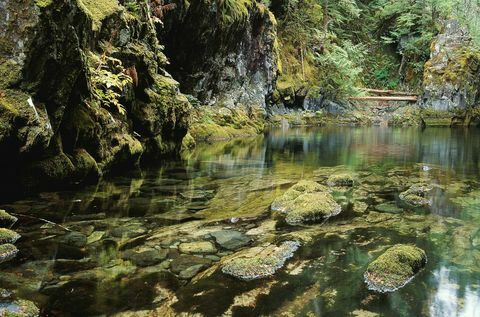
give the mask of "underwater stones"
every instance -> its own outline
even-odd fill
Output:
[[[178,276],[179,276],[180,279],[190,279],[192,278],[200,272],[204,267],[204,265],[200,264],[198,264],[190,267],[180,272]]]
[[[4,244],[0,245],[0,264],[5,262],[9,261],[15,257],[18,252],[18,249],[12,244],[6,243],[8,244]]]
[[[401,208],[397,207],[395,203],[391,202],[386,202],[388,203],[383,203],[375,206],[375,210],[379,211],[380,212],[397,214],[403,212],[403,211]]]
[[[286,261],[292,257],[300,245],[298,241],[285,241],[278,246],[274,245],[270,245],[266,247],[258,247],[250,249],[246,252],[242,252],[237,256],[226,262],[222,267],[222,272],[239,279],[247,281],[264,278],[275,274],[279,269],[283,267]]]
[[[161,262],[167,258],[168,250],[162,249],[163,250],[151,249],[146,249],[148,250],[136,251],[130,250],[125,252],[122,257],[124,260],[128,260],[138,266],[143,267],[155,265]]]
[[[337,173],[332,175],[327,178],[326,184],[329,186],[333,186],[350,187],[354,185],[357,181],[357,178],[355,174],[348,172],[343,172],[341,173]]]
[[[369,265],[364,275],[368,288],[375,291],[385,293],[397,290],[410,282],[416,273],[426,265],[427,258],[424,250],[412,245],[407,245],[399,244],[390,248]]]
[[[86,247],[87,243],[87,237],[83,233],[77,232],[70,232],[61,237],[61,238],[59,242],[69,246],[80,248]]]
[[[244,234],[240,232],[232,230],[222,230],[220,231],[214,232],[210,234],[221,247],[228,250],[234,250],[238,249],[247,245],[251,242],[251,238]]]
[[[212,261],[208,259],[196,256],[190,255],[181,255],[177,257],[171,262],[170,267],[172,272],[178,274],[192,267],[199,265],[203,268],[210,264]]]
[[[0,300],[0,316],[5,317],[35,317],[39,316],[40,312],[37,306],[33,302],[21,299],[20,300],[10,301],[4,302]]]
[[[218,252],[212,242],[206,241],[195,241],[193,242],[189,242],[181,243],[178,247],[180,252],[184,253],[205,254],[210,254]]]
[[[11,243],[15,243],[21,236],[17,233],[14,231],[8,229],[2,228],[0,228],[0,244]]]
[[[302,180],[290,188],[281,196],[275,199],[271,206],[271,211],[284,211],[289,204],[298,197],[303,194],[308,193],[322,192],[328,190],[325,186],[313,181]]]
[[[213,198],[214,196],[214,191],[208,190],[192,190],[190,191],[184,192],[180,194],[181,197],[188,200],[193,201],[199,201],[197,202],[207,201]]]
[[[4,210],[0,210],[0,227],[10,227],[17,222],[18,218],[14,216],[11,215]]]
[[[430,199],[426,196],[434,189],[430,186],[420,185],[412,185],[409,189],[399,194],[400,200],[408,205],[415,207],[425,207],[430,205],[431,203]]]

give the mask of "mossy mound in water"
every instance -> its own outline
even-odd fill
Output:
[[[408,283],[420,269],[425,266],[427,259],[425,252],[421,249],[412,245],[405,245],[399,244],[390,248],[368,266],[367,270],[364,275],[367,284],[369,289],[380,292],[392,292],[402,287]]]
[[[323,192],[327,190],[326,187],[314,181],[302,180],[290,188],[281,196],[275,199],[270,208],[274,211],[279,211],[283,212],[288,207],[291,202],[303,194],[310,193]]]
[[[21,236],[17,233],[11,230],[3,228],[0,228],[0,244],[11,243],[15,243]]]
[[[11,215],[4,210],[0,210],[0,227],[9,227],[16,223],[18,219],[17,217]]]
[[[331,175],[326,181],[327,185],[332,186],[343,186],[350,187],[357,183],[357,178],[355,174],[347,172],[342,172],[344,173],[339,173]]]
[[[38,308],[33,302],[25,300],[16,300],[16,301],[4,303],[0,302],[0,317],[35,317],[39,316],[40,312]]]
[[[341,206],[337,204],[330,193],[322,192],[310,193],[302,194],[288,205],[284,212],[285,220],[288,224],[293,225],[324,219],[337,215],[341,212]]]
[[[222,272],[232,276],[246,281],[264,278],[272,275],[277,271],[284,266],[285,262],[293,256],[295,251],[299,248],[299,243],[296,241],[286,241],[279,246],[271,245],[264,248],[252,248],[246,252],[242,252],[241,256],[234,258],[226,263],[222,268]]]
[[[1,245],[0,246],[0,263],[3,263],[11,260],[15,257],[18,252],[18,249],[12,244],[3,244]]]
[[[399,194],[399,198],[408,205],[415,207],[425,207],[431,205],[430,199],[426,196],[431,192],[433,188],[429,186],[417,185],[412,185],[409,189]]]

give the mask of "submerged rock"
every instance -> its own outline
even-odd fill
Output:
[[[251,242],[251,238],[244,234],[240,232],[232,230],[222,230],[215,232],[211,233],[211,236],[215,238],[216,243],[220,245],[222,248],[230,250],[235,250],[247,245]]]
[[[391,202],[386,202],[388,203],[383,203],[375,206],[375,210],[379,211],[380,212],[397,214],[403,212],[403,211],[401,208],[397,207],[395,203]]]
[[[296,241],[287,241],[278,246],[274,245],[270,245],[266,247],[259,247],[250,249],[246,252],[242,252],[239,256],[232,259],[223,265],[221,272],[246,281],[264,278],[272,275],[284,266],[285,262],[293,256],[295,251],[299,248],[300,244]]]
[[[0,246],[0,263],[3,263],[9,261],[15,257],[18,252],[18,249],[12,244],[3,244],[1,245]]]
[[[431,205],[431,200],[426,196],[434,189],[430,186],[418,185],[412,185],[409,189],[399,194],[399,198],[408,205],[415,207],[423,207]]]
[[[167,258],[168,251],[164,249],[160,250],[152,249],[143,250],[138,252],[131,250],[125,252],[122,257],[124,260],[128,260],[132,262],[136,265],[142,267],[150,266],[155,265],[161,262]]]
[[[196,267],[200,265],[202,269],[203,268],[204,268],[212,262],[211,260],[191,255],[181,255],[177,257],[171,262],[170,268],[171,267],[171,272],[178,274],[188,269],[193,270],[192,267]]]
[[[17,233],[14,231],[8,229],[2,228],[0,228],[0,244],[9,243],[15,243],[21,236]]]
[[[281,196],[275,199],[271,206],[271,210],[276,211],[284,211],[291,202],[301,195],[307,193],[313,193],[327,191],[326,187],[316,182],[312,181],[302,180],[290,188]]]
[[[415,246],[398,244],[390,248],[368,266],[367,270],[364,275],[368,288],[378,292],[393,292],[406,285],[414,276],[421,269],[425,266],[427,259],[425,252],[421,249]]]
[[[213,244],[214,243],[212,243],[208,241],[193,241],[195,242],[191,242],[181,243],[179,246],[179,251],[183,253],[206,254],[212,254],[217,252],[217,250]]]
[[[331,175],[326,181],[327,185],[332,186],[343,186],[350,187],[354,185],[357,181],[357,177],[354,173],[346,172],[342,172],[344,173],[339,173]]]
[[[14,216],[11,215],[4,210],[0,210],[0,227],[10,227],[17,222],[18,218]]]
[[[18,300],[11,302],[0,302],[0,316],[11,317],[35,317],[39,316],[40,312],[37,306],[33,302],[25,300]]]

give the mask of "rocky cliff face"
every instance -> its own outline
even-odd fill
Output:
[[[178,152],[188,127],[190,103],[178,90],[177,84],[163,68],[166,59],[159,44],[149,10],[146,5],[132,6],[129,12],[118,0],[0,0],[0,154],[0,171],[2,188],[11,189],[22,183],[28,189],[83,181],[98,178],[101,174],[122,166],[137,164],[141,156],[151,158]]]
[[[476,51],[471,43],[471,39],[466,31],[462,29],[457,21],[446,21],[443,32],[436,37],[431,47],[431,59],[425,64],[424,79],[424,95],[421,104],[422,108],[453,113],[470,109],[478,105],[480,89],[480,52]]]
[[[171,16],[167,17],[165,38],[167,55],[171,61],[171,71],[181,84],[182,91],[193,95],[206,104],[216,104],[230,108],[241,105],[257,107],[265,107],[265,99],[273,92],[277,74],[276,21],[272,13],[262,4],[252,1],[241,1],[233,2],[231,7],[227,7],[228,1],[217,1],[197,0],[190,2],[189,6],[178,7]]]

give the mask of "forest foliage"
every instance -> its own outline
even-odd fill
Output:
[[[281,74],[279,81],[279,88],[292,86],[296,91],[308,86],[310,94],[326,96],[327,98],[340,99],[356,93],[355,87],[362,87],[415,90],[421,89],[424,65],[429,58],[431,41],[441,30],[443,22],[453,18],[458,20],[468,29],[476,44],[480,43],[480,1],[476,0],[284,0],[272,0],[270,7],[279,20],[279,34],[281,46]]]

